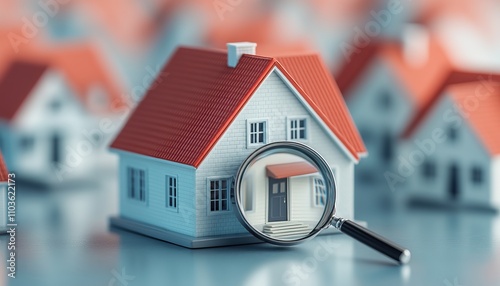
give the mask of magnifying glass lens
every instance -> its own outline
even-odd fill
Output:
[[[240,210],[247,224],[260,234],[276,241],[288,241],[301,240],[317,232],[322,227],[318,225],[324,215],[328,200],[326,181],[319,169],[311,159],[299,153],[292,153],[281,150],[264,154],[253,159],[247,166],[241,178],[238,195]]]

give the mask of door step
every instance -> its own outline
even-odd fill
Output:
[[[290,239],[297,238],[301,237],[310,233],[311,229],[308,225],[302,223],[294,222],[281,222],[277,223],[273,223],[267,224],[263,227],[263,233],[271,237],[278,238],[283,238]]]

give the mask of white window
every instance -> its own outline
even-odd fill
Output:
[[[210,212],[226,211],[229,210],[229,193],[230,179],[225,178],[221,179],[213,179],[209,180]]]
[[[324,207],[326,204],[327,195],[325,186],[324,182],[321,178],[315,177],[313,179],[314,199],[313,197],[315,207]]]
[[[248,121],[247,124],[247,146],[255,146],[262,145],[267,143],[267,120],[256,120],[252,121]]]
[[[178,192],[177,177],[167,175],[166,178],[166,198],[167,200],[166,205],[168,208],[177,209],[178,205]]]
[[[307,119],[305,118],[292,118],[288,120],[288,139],[291,140],[308,140]]]
[[[146,184],[145,171],[137,168],[127,167],[127,182],[128,198],[139,201],[144,202],[146,201]]]

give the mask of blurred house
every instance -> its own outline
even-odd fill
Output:
[[[88,127],[87,114],[84,107],[79,101],[75,93],[61,72],[45,64],[16,61],[8,69],[0,82],[0,149],[4,154],[7,167],[21,178],[41,182],[53,183],[57,181],[56,173],[64,166],[68,177],[74,176],[85,169],[86,163],[76,159],[83,154],[78,154],[78,148],[83,139],[82,130]],[[71,156],[76,161],[66,162]],[[84,153],[90,150],[79,150]],[[67,153],[70,149],[74,154]]]
[[[7,194],[8,172],[6,166],[4,162],[3,157],[1,151],[0,152],[0,234],[2,234],[6,233],[7,227],[6,228],[7,222]]]
[[[450,85],[435,98],[429,106],[417,114],[404,134],[405,144],[399,168],[409,174],[397,174],[404,178],[403,188],[410,193],[412,197],[428,199],[444,203],[457,203],[488,207],[493,207],[500,210],[500,134],[497,127],[500,122],[500,75],[477,74],[474,81]]]
[[[387,183],[385,172],[390,171],[396,166],[400,143],[400,137],[416,115],[430,104],[443,90],[449,84],[474,81],[482,74],[458,65],[451,60],[437,37],[430,34],[420,26],[408,26],[407,32],[400,41],[393,41],[381,42],[375,40],[352,56],[352,60],[344,65],[337,77],[338,84],[344,95],[353,117],[361,133],[370,155],[358,168],[361,181],[377,181]]]
[[[383,173],[392,168],[397,150],[398,138],[414,114],[424,106],[432,97],[438,88],[440,83],[444,82],[451,71],[451,65],[444,52],[435,39],[425,38],[409,38],[405,41],[393,41],[381,42],[374,40],[368,45],[360,50],[358,54],[353,54],[351,61],[346,62],[336,78],[347,104],[364,140],[370,155],[359,167],[358,171],[362,180],[384,180]]]

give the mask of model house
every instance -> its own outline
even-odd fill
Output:
[[[86,161],[81,158],[92,150],[83,145],[84,137],[82,131],[89,127],[85,109],[64,77],[58,70],[51,68],[47,65],[17,61],[13,63],[8,69],[0,82],[0,143],[0,149],[4,155],[7,166],[10,170],[16,172],[17,178],[42,182],[53,183],[58,181],[57,171],[64,170],[65,178],[78,174],[86,168]]]
[[[162,71],[170,75],[159,85],[149,91],[131,115],[128,121],[110,147],[119,155],[119,189],[120,215],[110,221],[114,225],[188,247],[203,247],[247,243],[250,236],[233,213],[230,197],[232,179],[244,159],[259,147],[274,141],[295,140],[307,144],[324,156],[337,178],[337,215],[354,218],[354,167],[366,151],[337,86],[320,58],[316,55],[300,55],[275,58],[255,55],[255,43],[242,42],[227,44],[228,50],[210,50],[182,47],[175,52]],[[276,221],[286,224],[287,216],[280,216],[275,221],[269,216],[275,210],[262,208],[262,202],[253,201],[250,195],[245,205],[263,212],[264,224]],[[283,182],[301,174],[281,172],[280,176],[267,175],[265,181],[277,180]],[[317,192],[321,194],[321,183],[310,177],[306,182],[318,185]],[[284,186],[283,191],[288,196],[293,195]],[[290,196],[288,202],[298,199]]]
[[[435,97],[439,95],[448,84],[478,80],[479,74],[475,72],[459,67],[448,58],[438,39],[414,26],[414,30],[409,29],[407,38],[400,41],[374,42],[352,55],[352,57],[339,72],[337,76],[339,87],[343,93],[350,111],[370,154],[357,169],[359,173],[358,179],[362,182],[378,182],[386,186],[385,172],[392,170],[397,162],[399,139],[413,117],[428,106]]]
[[[8,176],[8,172],[3,159],[2,154],[0,151],[0,234],[2,234],[6,232],[7,219],[7,190]]]
[[[500,109],[500,76],[495,78],[485,78],[481,81],[449,85],[433,104],[416,116],[410,126],[405,132],[406,143],[402,156],[406,158],[413,170],[412,174],[405,174],[401,187],[410,192],[411,197],[421,199],[428,199],[443,203],[456,203],[500,209],[500,137],[496,129],[500,119],[498,110]]]

